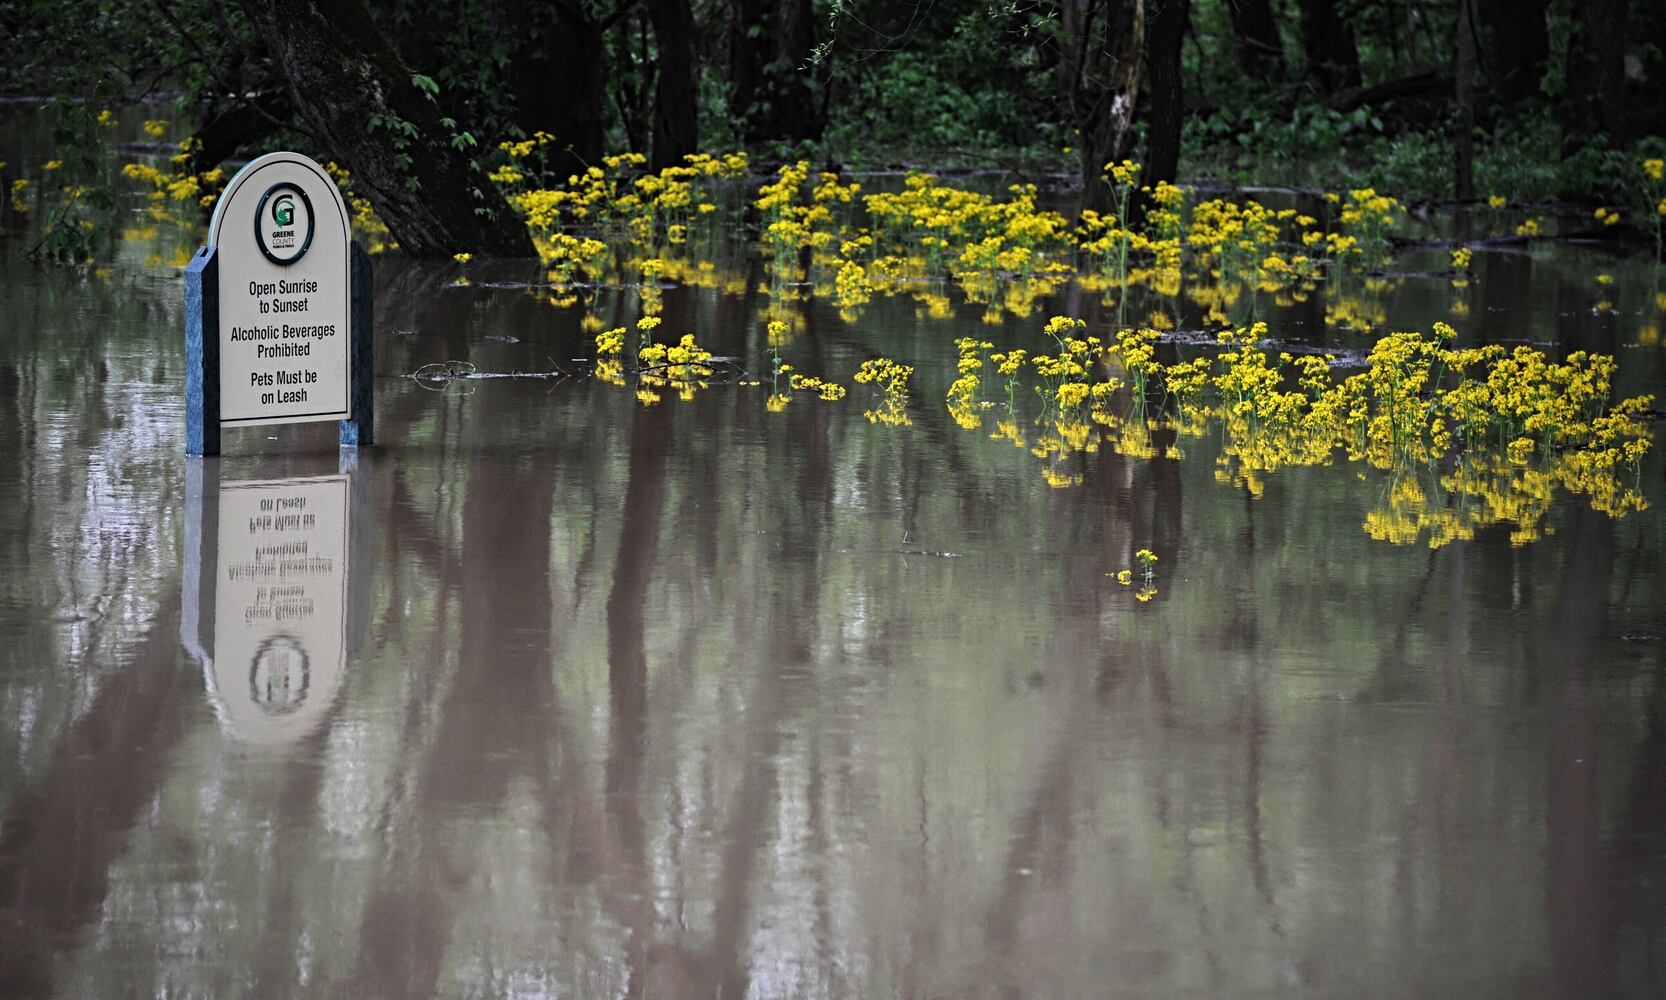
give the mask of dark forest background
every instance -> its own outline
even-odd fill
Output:
[[[1634,182],[1638,155],[1657,155],[1666,126],[1666,0],[1105,0],[886,2],[872,0],[255,0],[112,0],[100,3],[11,2],[0,16],[7,46],[0,91],[105,106],[164,103],[195,128],[194,165],[200,169],[276,145],[303,149],[347,165],[383,211],[401,195],[445,193],[489,228],[499,208],[482,176],[499,142],[550,132],[558,172],[578,173],[608,152],[641,151],[659,169],[697,150],[749,149],[756,164],[802,157],[838,167],[998,167],[1026,177],[1067,171],[1082,185],[1085,204],[1103,202],[1102,165],[1127,156],[1145,163],[1144,179],[1377,186],[1409,200],[1482,197],[1599,199]],[[470,242],[490,248],[488,231]]]

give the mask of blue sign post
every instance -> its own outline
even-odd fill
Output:
[[[351,239],[346,205],[332,179],[312,159],[281,151],[256,158],[234,175],[215,207],[207,242],[186,268],[186,452],[193,455],[218,455],[222,428],[338,419],[342,447],[364,447],[373,444],[373,287],[370,257]]]

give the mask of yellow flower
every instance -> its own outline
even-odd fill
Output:
[[[43,172],[53,172],[59,170],[63,164],[61,160],[54,159],[43,164],[42,168]]]
[[[146,120],[143,124],[143,129],[146,134],[153,138],[161,138],[165,133],[169,124],[168,120]]]
[[[1501,209],[1506,206],[1507,200],[1505,196],[1497,194],[1493,194],[1487,200],[1488,206],[1494,210]]]
[[[98,124],[103,127],[109,128],[115,126],[117,122],[116,117],[112,111],[105,109],[99,112],[96,119]]]
[[[472,258],[472,254],[467,252],[461,252],[453,255],[453,259],[457,262],[462,263],[468,263]]]
[[[1115,577],[1120,585],[1127,586],[1131,585],[1132,577],[1132,571],[1128,569],[1123,569],[1116,574]]]
[[[1643,161],[1642,170],[1649,179],[1659,181],[1666,177],[1666,161],[1661,158],[1654,158]]]

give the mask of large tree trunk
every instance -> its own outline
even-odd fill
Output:
[[[1498,96],[1504,103],[1516,103],[1541,94],[1541,81],[1550,55],[1550,45],[1546,17],[1548,0],[1479,0],[1476,10],[1491,35],[1491,77]]]
[[[1457,20],[1454,68],[1456,113],[1454,127],[1454,196],[1462,202],[1474,199],[1474,157],[1475,93],[1474,80],[1476,49],[1472,1],[1460,0]]]
[[[775,59],[771,69],[770,83],[773,91],[772,112],[765,131],[775,137],[797,140],[814,138],[820,134],[822,125],[817,109],[809,61],[815,44],[816,29],[814,12],[810,0],[784,0],[777,6]]]
[[[684,157],[698,151],[697,71],[694,48],[695,25],[689,0],[650,0],[649,11],[654,30],[658,59],[658,77],[654,114],[651,165],[656,170],[681,164]]]
[[[452,146],[438,108],[412,81],[412,74],[377,29],[359,0],[243,0],[243,8],[264,39],[289,87],[295,110],[325,145],[328,153],[353,171],[356,188],[367,197],[406,253],[420,257],[443,257],[466,251],[501,256],[532,256],[533,248],[524,227],[486,176],[471,168],[468,156]],[[414,136],[403,132],[404,123],[415,128]]]
[[[1567,87],[1562,108],[1564,138],[1605,135],[1618,144],[1630,133],[1624,107],[1624,63],[1628,5],[1627,0],[1583,0],[1577,7],[1577,30],[1570,36],[1567,57]]]
[[[814,89],[808,65],[815,39],[814,13],[809,0],[784,0],[780,4],[761,0],[733,0],[729,49],[733,113],[741,120],[744,139],[753,144],[776,139],[801,140],[819,136],[822,125],[814,99]]]
[[[1238,61],[1245,75],[1263,79],[1283,79],[1286,70],[1283,44],[1276,19],[1269,0],[1224,0],[1238,41]]]
[[[193,137],[195,141],[189,168],[198,173],[209,170],[235,155],[239,150],[269,136],[281,126],[277,123],[288,121],[293,113],[287,90],[275,89],[256,93],[250,98],[231,105],[204,118]]]
[[[769,0],[731,0],[728,51],[731,113],[743,123],[743,131],[748,142],[752,141],[753,121],[759,116],[760,105],[767,100],[766,72],[773,53],[773,22]]]
[[[1301,28],[1306,71],[1309,79],[1328,95],[1346,88],[1357,87],[1361,84],[1361,69],[1354,33],[1344,18],[1337,11],[1336,0],[1301,0]]]
[[[1139,74],[1145,26],[1145,0],[1065,0],[1060,43],[1070,110],[1080,132],[1084,208],[1105,212],[1111,208],[1111,190],[1104,176],[1105,165],[1123,155],[1139,89]]]
[[[593,19],[578,1],[535,4],[520,0],[492,0],[493,30],[508,57],[507,82],[514,100],[514,122],[527,136],[541,130],[554,136],[549,164],[558,179],[583,172],[589,166],[599,163],[603,152],[605,88],[604,23]]]
[[[1190,0],[1153,0],[1146,40],[1146,65],[1149,102],[1147,145],[1142,181],[1153,185],[1159,181],[1175,181],[1178,170],[1183,118],[1183,85],[1181,73],[1182,47],[1189,22]]]

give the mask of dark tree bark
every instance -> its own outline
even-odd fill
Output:
[[[251,100],[237,103],[205,118],[193,137],[197,140],[190,164],[192,170],[199,173],[213,168],[234,155],[240,150],[271,134],[293,115],[293,111],[287,90],[275,90],[256,94]]]
[[[1461,202],[1474,199],[1474,160],[1475,88],[1474,81],[1476,49],[1472,0],[1460,0],[1457,20],[1454,65],[1456,115],[1454,125],[1454,194]]]
[[[603,152],[605,90],[604,35],[612,20],[593,17],[581,2],[572,1],[538,4],[520,0],[493,0],[491,12],[494,32],[507,56],[506,82],[514,98],[514,122],[527,136],[541,130],[556,137],[550,151],[550,166],[558,178],[578,174],[601,159]]]
[[[1622,140],[1630,133],[1624,106],[1624,62],[1628,7],[1627,0],[1583,0],[1577,6],[1577,29],[1570,38],[1567,55],[1567,86],[1562,107],[1562,124],[1565,138],[1605,135],[1614,140]]]
[[[651,164],[655,171],[681,164],[684,157],[698,151],[697,71],[694,48],[695,24],[689,0],[649,0],[649,14],[653,25],[658,57],[658,77],[654,113]]]
[[[802,140],[819,136],[823,124],[814,99],[814,87],[808,63],[815,41],[814,13],[809,0],[785,0],[779,4],[763,0],[732,0],[729,47],[730,78],[732,85],[732,112],[741,119],[743,136],[749,144],[775,139]]]
[[[742,121],[747,141],[752,141],[752,132],[759,107],[767,98],[766,74],[774,49],[772,7],[768,0],[731,0],[730,9],[728,56],[731,91],[731,112]]]
[[[373,23],[359,0],[243,0],[243,8],[264,39],[287,83],[295,109],[330,153],[353,172],[357,189],[367,197],[406,253],[419,257],[442,257],[465,251],[500,256],[533,256],[533,248],[524,228],[492,184],[469,166],[469,157],[452,146],[438,108],[412,81],[412,74]],[[372,128],[373,120],[391,123]]]
[[[1083,185],[1083,207],[1102,212],[1110,209],[1111,190],[1104,177],[1105,165],[1123,155],[1137,97],[1145,26],[1145,0],[1064,0],[1061,12],[1061,62],[1067,106],[1079,130]]]
[[[1354,34],[1347,22],[1338,12],[1336,0],[1301,0],[1301,33],[1307,76],[1326,95],[1361,84],[1360,63]]]
[[[1285,56],[1282,39],[1270,0],[1224,0],[1238,41],[1238,59],[1240,67],[1246,75],[1263,79],[1282,79],[1286,72]]]
[[[1142,181],[1153,185],[1159,181],[1175,181],[1178,169],[1183,117],[1183,85],[1181,73],[1181,52],[1189,21],[1190,0],[1153,0],[1146,40],[1146,64],[1149,111],[1146,152]]]
[[[1550,56],[1550,44],[1546,18],[1548,0],[1478,0],[1475,10],[1490,34],[1490,56],[1492,85],[1501,101],[1510,105],[1541,94],[1541,82]]]
[[[652,94],[656,78],[649,37],[647,16],[637,9],[632,15],[621,33],[621,49],[630,67],[616,73],[617,85],[613,95],[630,151],[645,153],[649,152],[651,142]],[[632,41],[633,32],[637,40],[633,47]]]

